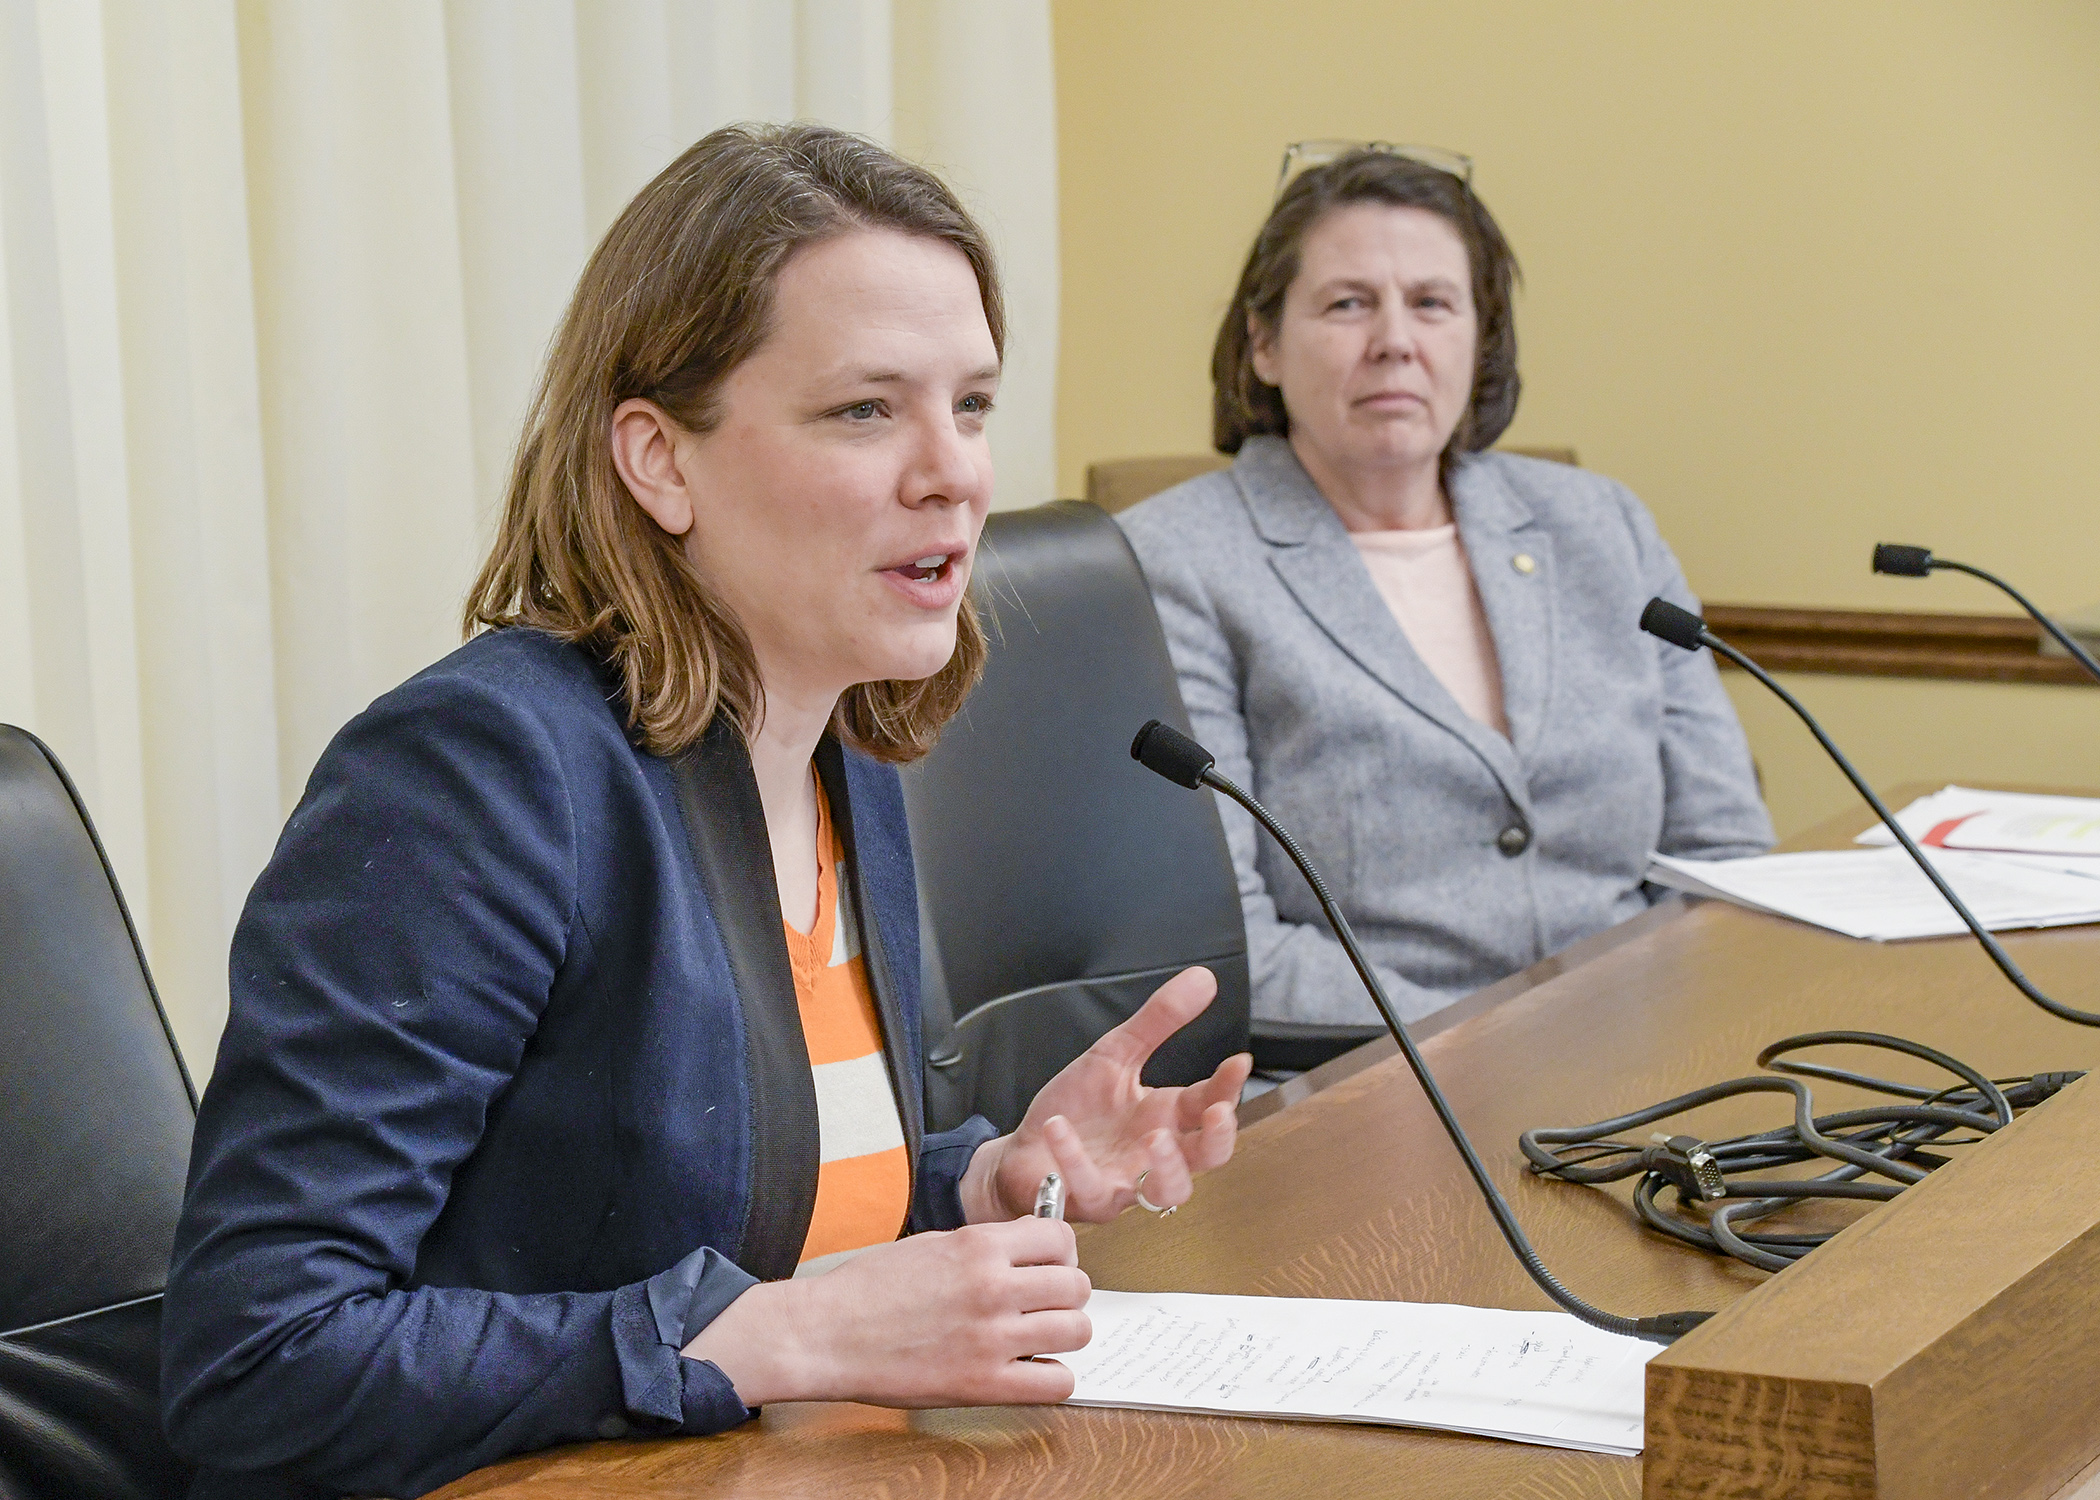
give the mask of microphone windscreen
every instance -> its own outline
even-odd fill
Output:
[[[1203,774],[1214,764],[1214,757],[1194,740],[1160,721],[1151,719],[1139,730],[1131,746],[1132,757],[1154,772],[1175,783],[1191,789],[1200,788]]]
[[[1642,630],[1687,650],[1699,650],[1705,626],[1701,617],[1657,597],[1650,600],[1642,612],[1639,623]]]
[[[1930,549],[1910,545],[1881,543],[1875,546],[1871,566],[1875,573],[1899,576],[1927,576],[1931,569],[1932,555]]]

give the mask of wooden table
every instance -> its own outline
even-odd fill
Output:
[[[2012,990],[1968,937],[1878,946],[1720,904],[1674,900],[1463,1002],[1419,1028],[1424,1054],[1547,1263],[1584,1298],[1626,1314],[1724,1305],[1764,1280],[1763,1274],[1638,1229],[1624,1195],[1531,1178],[1514,1146],[1522,1128],[1594,1121],[1753,1069],[1759,1047],[1795,1032],[1838,1027],[1884,1031],[1933,1044],[1995,1076],[2100,1066],[2100,1031],[2056,1021]],[[595,1444],[532,1455],[472,1474],[437,1494],[559,1500],[573,1497],[1235,1496],[1638,1497],[1640,1461],[1399,1429],[1067,1408],[994,1408],[905,1413],[848,1405],[769,1407],[760,1422],[713,1438]],[[1372,1044],[1247,1105],[1236,1159],[1200,1181],[1193,1201],[1169,1221],[1138,1214],[1079,1232],[1082,1263],[1100,1287],[1450,1302],[1529,1308],[1549,1306],[1509,1255],[1391,1041]],[[2100,1011],[2100,927],[2007,935],[2005,947],[2045,991],[2066,1004]],[[1782,1122],[1777,1095],[1710,1106],[1676,1128],[1713,1137]],[[1875,1054],[1846,1054],[1880,1075],[1925,1080],[1929,1071]],[[1796,844],[1829,847],[1864,824],[1847,817]],[[1861,1102],[1856,1091],[1816,1084],[1818,1109]]]

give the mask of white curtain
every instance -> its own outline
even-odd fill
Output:
[[[1058,276],[1049,0],[131,0],[0,0],[0,717],[46,738],[81,785],[132,906],[187,1060],[202,1079],[226,1013],[226,947],[241,904],[322,746],[364,703],[457,644],[456,614],[485,539],[536,363],[587,251],[631,193],[700,134],[731,120],[815,119],[864,132],[938,168],[983,217],[1001,252],[1014,304],[1007,379],[993,438],[1002,506],[1051,497]]]

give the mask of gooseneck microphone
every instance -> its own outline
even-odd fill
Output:
[[[1534,1249],[1452,1111],[1402,1023],[1320,875],[1291,835],[1254,797],[1215,770],[1214,757],[1191,738],[1155,719],[1140,728],[1130,750],[1133,758],[1166,779],[1189,789],[1208,786],[1244,807],[1286,852],[1317,898],[1328,921],[1477,1186],[1508,1245],[1529,1275],[1558,1306],[1587,1323],[1610,1332],[1667,1344],[1713,1315],[1705,1311],[1684,1311],[1637,1319],[1606,1313],[1574,1295],[1553,1276]]]
[[[2100,663],[2067,632],[2006,581],[1984,570],[1961,562],[1935,557],[1929,549],[1910,545],[1882,543],[1873,548],[1872,567],[1874,572],[1892,576],[1923,577],[1935,570],[1958,571],[1985,581],[2008,595],[2045,630],[2096,680],[2100,680]]]
[[[1803,704],[1753,660],[1711,632],[1701,617],[1659,598],[1651,598],[1640,618],[1641,629],[1685,650],[1695,651],[1703,646],[1723,656],[1753,676],[1792,709],[1912,859],[1937,888],[2008,980],[2030,1000],[2056,1017],[2079,1024],[2100,1026],[2100,1015],[2059,1004],[2033,984],[1974,915]]]

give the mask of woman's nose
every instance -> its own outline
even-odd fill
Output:
[[[1371,325],[1366,353],[1373,362],[1410,362],[1417,354],[1414,325],[1405,308],[1389,307],[1381,310]]]
[[[978,442],[959,431],[952,417],[931,419],[922,425],[914,457],[905,475],[903,499],[909,504],[939,503],[968,504],[978,498],[980,490],[989,488],[988,466],[981,462]]]

